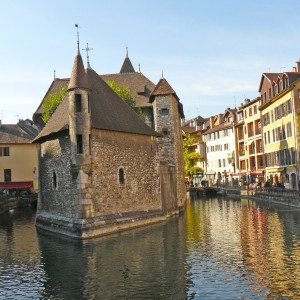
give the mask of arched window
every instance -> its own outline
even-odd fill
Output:
[[[119,168],[119,170],[118,174],[119,172],[118,176],[119,180],[119,184],[124,185],[125,183],[125,177],[124,170],[123,168]]]
[[[57,176],[55,171],[53,171],[52,178],[53,189],[57,190]]]

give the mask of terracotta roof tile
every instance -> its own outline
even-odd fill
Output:
[[[231,123],[222,123],[218,125],[217,125],[212,128],[209,129],[203,133],[204,135],[212,133],[228,128],[232,128],[233,126],[233,124]]]
[[[105,82],[114,81],[118,86],[127,87],[131,90],[131,95],[136,102],[136,107],[152,107],[151,103],[149,103],[149,98],[151,94],[155,87],[154,83],[151,81],[141,73],[137,72],[132,73],[121,73],[113,74],[99,75]]]
[[[24,125],[20,124],[2,124],[0,127],[0,143],[3,144],[25,143],[31,143],[32,139],[36,136],[37,132],[37,130],[35,130],[29,131]]]
[[[186,133],[190,134],[191,133],[196,131],[196,127],[192,126],[183,126],[182,129],[183,132]]]

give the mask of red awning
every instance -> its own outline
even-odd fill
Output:
[[[33,182],[31,181],[27,182],[0,182],[0,188],[9,189],[26,189],[33,188]]]
[[[250,172],[251,176],[252,174],[255,175],[263,175],[264,174],[264,170],[258,170]]]

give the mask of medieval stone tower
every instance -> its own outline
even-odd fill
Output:
[[[69,106],[69,131],[71,147],[72,175],[76,179],[77,191],[77,198],[80,204],[79,217],[85,218],[93,216],[94,212],[91,197],[91,188],[89,191],[91,180],[91,176],[90,176],[92,168],[91,163],[91,131],[90,98],[90,90],[86,73],[80,53],[78,48],[78,52],[75,58],[72,72],[68,88]]]
[[[175,202],[167,204],[175,209],[174,205],[181,206],[185,204],[185,199],[184,170],[184,163],[182,143],[181,120],[184,116],[183,109],[178,97],[175,92],[165,78],[161,78],[151,95],[150,100],[153,105],[153,113],[154,117],[155,131],[161,133],[162,137],[158,143],[159,163],[161,167],[161,176],[162,198],[164,198],[164,194],[168,195],[172,195],[171,201]],[[163,187],[167,188],[171,187],[171,190],[163,190]]]

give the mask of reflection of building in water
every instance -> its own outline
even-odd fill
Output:
[[[34,226],[35,218],[35,212],[30,208],[24,208],[21,210],[15,210],[11,216],[7,213],[1,214],[0,219],[0,262],[1,258],[6,259],[9,257],[18,259],[14,263],[17,265],[27,264],[29,256],[32,260],[31,263],[38,262],[39,258],[39,250],[37,245],[34,240],[35,232],[36,231]],[[14,222],[14,218],[18,220],[17,224],[13,224]]]
[[[229,202],[225,201],[220,201],[216,202],[211,202],[210,212],[211,234],[211,239],[213,247],[218,251],[222,252],[222,258],[226,264],[226,262],[240,261],[241,257],[241,244],[240,221],[240,203],[232,201]]]
[[[287,297],[300,297],[300,292],[299,288],[300,284],[299,278],[300,272],[300,268],[299,264],[295,264],[299,256],[299,251],[296,246],[288,251],[287,246],[288,241],[285,240],[286,235],[290,237],[293,235],[285,230],[285,225],[282,221],[282,217],[277,213],[269,211],[268,213],[263,209],[259,208],[255,202],[243,202],[242,233],[241,231],[243,250],[243,259],[247,268],[255,277],[258,285],[267,286],[270,290],[269,295],[283,295]]]
[[[139,295],[150,295],[152,299],[186,299],[186,276],[185,272],[186,234],[185,220],[181,218],[178,220],[174,219],[164,224],[159,224],[146,228],[137,229],[124,233],[87,241],[72,241],[46,235],[39,235],[39,243],[44,265],[48,280],[45,284],[45,298],[74,299],[81,297],[85,299],[140,299]]]
[[[265,235],[267,230],[266,218],[266,214],[264,210],[257,208],[255,202],[251,202],[251,206],[249,208],[249,202],[242,201],[242,207],[241,230],[242,248],[243,260],[245,265],[249,271],[254,274],[256,279],[254,283],[263,286],[268,285],[268,279],[267,268],[265,258],[265,252],[267,248]]]

